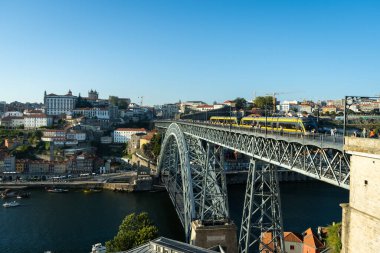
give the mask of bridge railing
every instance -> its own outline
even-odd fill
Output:
[[[302,133],[293,133],[268,129],[249,127],[235,126],[231,124],[214,124],[210,122],[206,121],[198,121],[180,120],[172,121],[167,120],[163,121],[157,121],[160,122],[165,122],[169,123],[176,122],[199,125],[207,126],[208,127],[219,128],[224,130],[244,132],[251,133],[263,136],[270,138],[274,138],[279,139],[279,138],[290,139],[297,139],[301,142],[308,140],[312,142],[318,143],[319,145],[323,146],[323,144],[330,144],[341,145],[343,148],[344,138],[343,134],[339,133],[332,134],[324,133],[310,133],[312,132],[306,134]]]

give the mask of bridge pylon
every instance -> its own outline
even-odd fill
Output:
[[[248,173],[247,182],[241,227],[239,239],[239,252],[243,253],[256,252],[263,252],[284,253],[284,243],[283,224],[281,212],[280,195],[280,190],[276,167],[274,165],[266,164],[259,166],[254,159],[251,159]]]

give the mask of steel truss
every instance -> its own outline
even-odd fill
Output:
[[[192,136],[216,145],[222,146],[228,149],[235,150],[256,159],[297,172],[322,181],[347,189],[349,189],[350,168],[348,155],[335,145],[324,145],[316,141],[306,141],[294,140],[287,138],[281,138],[281,136],[265,136],[245,131],[220,127],[216,127],[183,122],[176,122],[186,136]],[[168,122],[157,122],[156,127],[168,128]]]
[[[160,176],[161,180],[164,184],[175,207],[178,215],[185,230],[186,238],[189,242],[191,231],[191,222],[198,219],[208,224],[223,221],[229,218],[228,210],[226,186],[222,161],[221,156],[222,148],[211,144],[202,143],[201,139],[190,136],[185,136],[177,124],[172,124],[167,130],[162,145],[158,167],[158,172]]]
[[[284,242],[283,225],[281,213],[280,196],[280,191],[276,166],[269,164],[259,167],[253,158],[250,163],[244,202],[241,229],[239,239],[239,252],[243,253],[247,253],[259,250],[259,252],[269,252],[284,253]]]

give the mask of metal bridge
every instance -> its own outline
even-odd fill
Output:
[[[253,248],[261,251],[278,252],[283,252],[283,236],[282,219],[280,203],[280,194],[277,176],[277,167],[282,167],[349,190],[349,179],[350,175],[349,158],[343,151],[343,138],[338,136],[331,136],[315,134],[311,135],[300,135],[271,132],[261,129],[245,128],[228,125],[217,125],[204,122],[174,121],[156,121],[155,126],[166,131],[161,150],[158,167],[159,175],[167,190],[185,230],[187,239],[190,243],[191,221],[199,220],[205,224],[215,224],[229,222],[229,216],[227,190],[224,172],[224,153],[226,149],[232,150],[246,155],[251,158],[249,167],[239,242],[239,252],[248,252]],[[262,235],[267,232],[271,233],[271,239],[264,241]]]

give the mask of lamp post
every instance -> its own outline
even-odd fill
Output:
[[[268,132],[267,123],[267,116],[268,118],[267,113],[267,109],[268,105],[266,103],[264,109],[265,107],[265,137],[267,137],[267,130]]]

